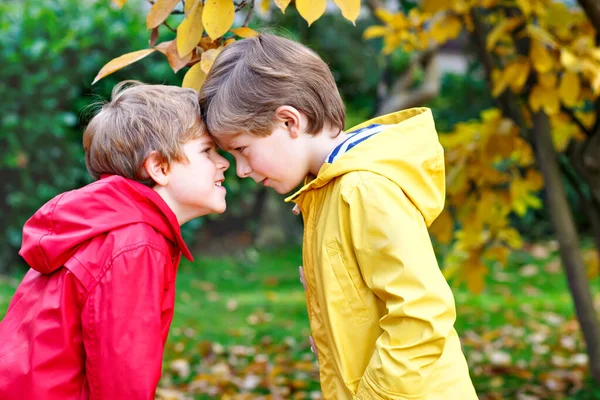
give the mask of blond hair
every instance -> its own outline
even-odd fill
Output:
[[[275,127],[274,111],[281,105],[293,106],[307,116],[307,133],[314,135],[319,133],[326,127],[343,131],[345,119],[344,105],[330,70],[323,60],[315,53],[297,42],[270,34],[259,34],[258,36],[238,41],[224,48],[215,61],[200,92],[200,103],[209,133],[220,140],[243,133],[255,136],[269,136]]]
[[[181,145],[200,136],[207,132],[201,118],[197,91],[173,86],[144,84],[136,81],[124,81],[116,85],[112,91],[111,100],[103,104],[100,110],[90,121],[83,135],[83,144],[87,169],[94,179],[99,179],[102,174],[116,174],[153,187],[154,182],[145,171],[143,164],[150,153],[156,151],[160,161],[164,163],[167,169],[172,162],[187,161]]]

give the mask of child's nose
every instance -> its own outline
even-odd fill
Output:
[[[218,155],[217,165],[219,169],[226,170],[229,168],[230,164],[230,163],[227,159],[220,155]]]
[[[251,174],[252,170],[249,165],[247,163],[236,160],[236,170],[237,176],[241,178],[245,178],[249,176]]]

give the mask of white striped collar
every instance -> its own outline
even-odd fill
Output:
[[[373,124],[366,127],[360,129],[349,134],[348,138],[343,142],[334,148],[325,159],[325,162],[332,163],[338,159],[344,154],[358,144],[363,141],[367,139],[373,135],[378,133],[384,130],[390,126],[388,125]]]

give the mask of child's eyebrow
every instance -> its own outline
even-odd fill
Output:
[[[200,144],[203,145],[212,144],[216,146],[216,144],[214,140],[210,137],[208,136],[204,136],[206,137],[201,138]]]
[[[237,146],[233,140],[222,143],[224,142],[219,142],[217,143],[219,147],[225,151],[230,152],[236,148]]]

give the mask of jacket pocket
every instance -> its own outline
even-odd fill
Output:
[[[369,321],[369,313],[359,289],[363,285],[358,270],[352,272],[348,270],[345,260],[337,242],[329,242],[326,245],[328,259],[343,294],[344,298],[350,309],[358,325],[361,325]]]

